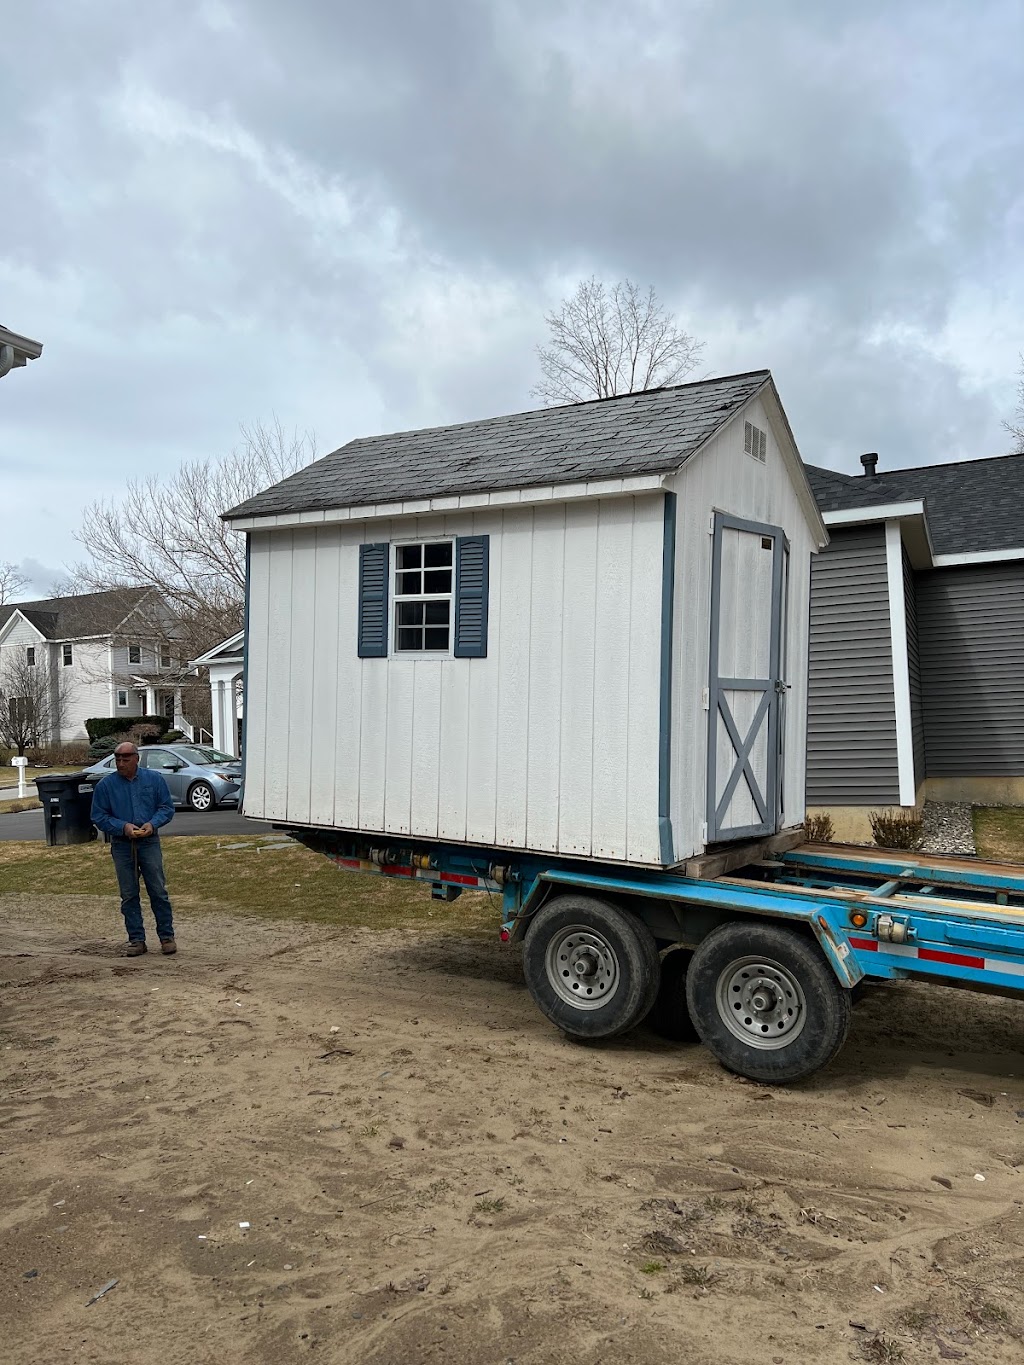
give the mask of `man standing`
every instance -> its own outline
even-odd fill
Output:
[[[171,906],[167,893],[158,829],[173,818],[174,808],[166,781],[159,772],[145,768],[139,771],[139,752],[134,744],[125,741],[114,750],[116,770],[98,783],[93,796],[92,821],[98,828],[111,836],[111,849],[121,896],[121,907],[128,935],[127,956],[134,957],[147,953],[145,928],[140,901],[140,872],[144,880],[163,954],[175,954],[176,950]]]

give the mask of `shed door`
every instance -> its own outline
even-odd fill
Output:
[[[782,751],[782,701],[787,685],[779,674],[785,657],[783,630],[784,565],[788,548],[783,530],[718,513],[714,514],[709,695],[709,727],[707,793],[708,844],[776,833],[781,813]]]

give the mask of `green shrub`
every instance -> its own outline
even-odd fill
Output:
[[[922,815],[914,808],[894,808],[869,812],[869,819],[875,843],[880,847],[907,850],[914,850],[921,847],[924,837]]]
[[[166,732],[171,723],[166,716],[140,716],[100,717],[87,719],[85,723],[90,740],[94,741],[114,734],[122,734],[131,726],[145,724],[158,727],[157,733],[161,736]]]
[[[826,812],[821,812],[813,815],[807,815],[804,822],[806,838],[811,843],[832,842],[834,835],[834,826],[830,815]]]
[[[183,731],[172,729],[166,732],[162,737],[162,742],[167,743],[172,743],[187,739]]]
[[[115,748],[127,738],[127,734],[122,733],[118,734],[110,734],[94,739],[87,750],[87,762],[91,764],[95,763],[106,757],[113,752]]]
[[[85,742],[69,742],[31,748],[25,752],[32,766],[43,767],[67,766],[87,762],[88,747]]]

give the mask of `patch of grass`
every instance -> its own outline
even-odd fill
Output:
[[[976,846],[979,857],[985,860],[1024,863],[1024,808],[1014,807],[974,807],[972,813]]]
[[[653,1291],[645,1287],[639,1291],[639,1298],[646,1301],[652,1300],[654,1297]]]
[[[41,804],[36,797],[27,796],[23,798],[0,799],[0,814],[13,814],[33,809],[41,809]]]
[[[360,1136],[368,1138],[373,1138],[378,1136],[380,1132],[380,1125],[376,1123],[370,1123],[362,1126],[360,1130]]]
[[[327,858],[298,845],[257,849],[263,841],[258,837],[177,836],[163,839],[164,864],[174,908],[194,913],[215,912],[277,920],[294,920],[349,927],[380,929],[415,927],[451,930],[463,936],[493,936],[501,910],[485,893],[469,892],[444,907],[431,899],[429,884],[411,884],[403,879],[339,871]],[[108,849],[100,840],[91,844],[51,848],[40,842],[0,841],[0,877],[5,891],[30,894],[116,897],[117,889]],[[225,847],[242,842],[244,848]]]
[[[897,1319],[899,1325],[909,1331],[917,1334],[934,1325],[936,1315],[927,1309],[910,1308],[900,1313]]]
[[[495,1199],[489,1198],[478,1200],[474,1207],[473,1213],[477,1214],[493,1214],[502,1212],[506,1206],[504,1198],[499,1197]]]
[[[651,1260],[646,1262],[639,1267],[640,1273],[646,1275],[654,1275],[663,1272],[666,1268],[664,1263],[658,1260]]]
[[[718,1275],[706,1265],[702,1266],[684,1263],[679,1267],[678,1278],[682,1283],[695,1286],[706,1287],[712,1284],[718,1279]]]
[[[974,1321],[984,1326],[1007,1326],[1010,1322],[1010,1314],[999,1305],[986,1301],[981,1301],[970,1306],[967,1310],[967,1315]]]
[[[871,1362],[876,1362],[880,1365],[898,1365],[905,1360],[905,1349],[897,1342],[883,1333],[880,1333],[863,1345],[862,1349],[865,1359]]]

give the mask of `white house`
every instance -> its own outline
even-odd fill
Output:
[[[771,375],[760,371],[618,398],[352,442],[225,514],[230,525],[248,533],[245,813],[291,823],[658,866],[675,864],[713,845],[797,827],[803,822],[810,559],[827,537]]]
[[[175,727],[189,732],[181,707],[181,661],[176,655],[174,643],[154,626],[169,619],[169,613],[153,588],[126,588],[0,606],[0,691],[11,691],[4,681],[25,669],[47,670],[50,679],[59,679],[65,697],[58,728],[37,737],[40,744],[87,740],[85,720],[95,717],[123,717],[128,726],[132,718],[143,714],[168,716]]]
[[[244,632],[240,631],[227,638],[199,657],[190,661],[189,666],[198,671],[204,667],[208,670],[211,699],[211,716],[212,744],[215,749],[238,756],[240,752],[239,725],[242,718],[242,683],[244,671]]]

